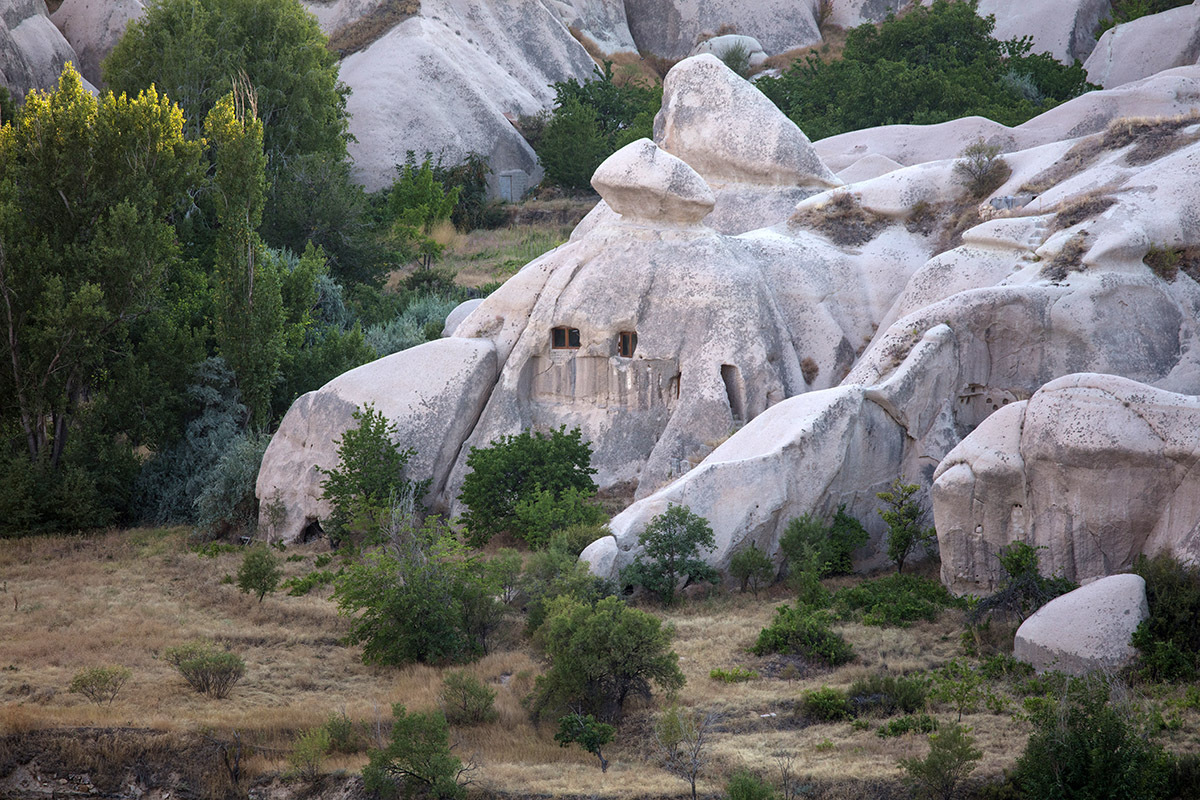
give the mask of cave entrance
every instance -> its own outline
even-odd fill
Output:
[[[721,365],[720,372],[726,390],[727,398],[732,417],[735,425],[745,424],[745,407],[744,386],[739,370],[735,365]]]

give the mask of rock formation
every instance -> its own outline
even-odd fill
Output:
[[[941,552],[943,582],[957,592],[985,593],[993,589],[1000,573],[996,553],[1010,543],[1020,541],[1046,548],[1040,555],[1042,571],[1080,580],[1126,571],[1139,554],[1167,553],[1186,562],[1200,563],[1200,398],[1168,392],[1112,375],[1080,374],[1049,381],[1027,401],[1014,402],[990,416],[941,461],[934,478],[933,499]]]
[[[50,19],[70,44],[78,56],[76,65],[83,77],[98,86],[101,82],[101,62],[114,48],[130,21],[140,18],[144,11],[144,4],[139,0],[64,0]]]
[[[1193,4],[1136,19],[1105,31],[1084,64],[1090,81],[1105,88],[1110,88],[1134,81],[1174,67],[1196,64],[1200,54],[1200,6]]]
[[[51,21],[42,0],[0,0],[0,87],[4,87],[20,99],[31,89],[48,89],[55,85],[66,61],[78,62],[78,57],[66,40]]]
[[[1145,580],[1136,575],[1122,574],[1098,579],[1051,601],[1039,609],[1020,626],[1015,636],[1013,656],[1032,665],[1039,672],[1053,670],[1079,676],[1098,670],[1112,674],[1132,663],[1138,653],[1130,644],[1131,636],[1140,623],[1149,617]]]

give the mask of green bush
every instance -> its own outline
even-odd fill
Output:
[[[472,546],[481,547],[497,534],[509,530],[520,538],[522,534],[517,508],[522,502],[535,499],[540,492],[549,492],[559,500],[570,490],[576,490],[576,498],[593,495],[597,487],[591,477],[596,471],[590,466],[591,446],[583,440],[579,427],[567,433],[565,426],[547,435],[530,431],[502,437],[484,448],[472,447],[466,463],[471,470],[464,480],[458,499],[468,508],[460,519],[467,528],[468,541]],[[594,521],[594,516],[583,519],[563,520],[565,527]]]
[[[956,724],[930,736],[930,753],[923,759],[912,758],[900,760],[899,764],[905,770],[907,780],[924,795],[935,800],[952,800],[959,786],[974,769],[976,764],[982,757],[982,751],[974,747],[974,739],[970,735],[970,729]]]
[[[729,567],[730,575],[739,582],[741,592],[745,592],[749,587],[757,599],[759,588],[770,584],[775,574],[775,565],[766,554],[751,543],[751,547],[740,550],[731,557]]]
[[[687,507],[669,504],[666,511],[654,517],[646,526],[637,540],[642,550],[631,565],[621,571],[621,581],[630,585],[643,587],[657,596],[666,605],[672,604],[681,581],[719,583],[719,575],[714,568],[700,558],[700,550],[712,550],[715,546],[715,536],[706,519],[690,511]]]
[[[322,727],[309,730],[302,733],[297,737],[288,756],[288,761],[293,774],[304,780],[314,781],[320,776],[321,770],[330,747],[330,738],[327,730]]]
[[[547,545],[554,534],[569,528],[589,527],[594,528],[606,522],[606,515],[595,502],[594,491],[571,486],[557,494],[550,490],[539,489],[518,501],[514,508],[515,523],[514,532],[531,547],[541,548]]]
[[[594,754],[598,758],[602,771],[606,773],[609,763],[603,754],[603,748],[613,741],[616,731],[615,726],[597,721],[591,714],[585,715],[576,712],[559,718],[559,730],[554,737],[561,747],[569,747],[571,743],[576,743],[587,752]]]
[[[833,687],[823,686],[819,689],[805,691],[802,697],[802,708],[805,715],[820,722],[833,722],[847,719],[850,715],[850,705],[845,693]]]
[[[853,650],[840,634],[833,632],[829,626],[829,615],[823,611],[800,605],[793,607],[784,605],[777,608],[774,620],[769,627],[762,629],[753,648],[754,653],[761,656],[771,653],[798,654],[808,659],[835,666],[848,662],[854,658]]]
[[[353,721],[344,712],[329,717],[322,727],[327,737],[327,749],[329,753],[351,754],[359,752],[361,741],[359,734]]]
[[[1045,577],[1040,574],[1038,552],[1043,547],[1034,547],[1023,542],[1015,542],[1000,550],[998,557],[1004,576],[993,594],[977,602],[969,615],[969,620],[973,625],[992,617],[1008,620],[1016,619],[1022,621],[1047,602],[1078,587],[1072,582],[1062,577]]]
[[[425,793],[438,800],[457,800],[465,796],[465,777],[471,768],[452,754],[447,721],[440,711],[427,713],[407,712],[402,704],[393,706],[393,723],[391,741],[385,749],[369,751],[369,763],[362,770],[364,788],[385,798],[394,798],[401,789],[407,797],[417,793]]]
[[[111,704],[121,689],[131,676],[131,671],[123,667],[94,667],[78,672],[73,678],[68,688],[70,692],[82,694],[93,703],[100,704]]]
[[[337,440],[339,463],[334,470],[319,469],[325,477],[321,485],[324,498],[330,502],[332,509],[327,533],[335,544],[347,536],[372,538],[379,535],[397,498],[410,494],[417,501],[428,488],[427,482],[413,482],[403,477],[404,468],[415,453],[411,448],[402,448],[397,442],[398,428],[371,405],[367,405],[352,414],[357,426],[349,429]]]
[[[876,734],[881,738],[888,738],[897,737],[911,733],[931,733],[939,729],[937,720],[927,714],[922,713],[918,715],[906,715],[892,719],[881,725]]]
[[[911,714],[925,710],[928,691],[928,681],[921,676],[898,676],[876,673],[854,681],[847,693],[849,705],[856,715],[871,714],[881,716],[891,716],[898,713]]]
[[[816,54],[794,64],[781,77],[760,79],[755,84],[814,141],[851,130],[890,124],[931,124],[979,114],[1006,125],[1017,125],[1059,103],[1091,89],[1081,65],[1064,66],[1046,54],[1032,54],[1030,38],[999,41],[993,38],[994,17],[978,18],[975,4],[936,0],[931,6],[886,19],[881,25],[868,23],[849,31],[841,58],[825,62]]]
[[[944,608],[962,606],[961,602],[954,598],[938,581],[899,573],[878,579],[866,580],[855,586],[845,588],[837,592],[833,599],[834,607],[845,618],[860,618],[865,625],[887,625],[906,626],[916,620],[934,621]]]
[[[740,667],[733,667],[729,669],[719,668],[713,668],[710,672],[710,678],[716,680],[726,683],[736,683],[745,682],[758,679],[760,677],[759,673],[753,670]]]
[[[499,717],[493,706],[496,693],[483,684],[476,676],[464,671],[448,672],[443,680],[443,687],[440,696],[440,703],[448,722],[453,725],[476,725],[495,721]]]
[[[977,141],[967,146],[959,155],[959,160],[955,163],[953,172],[956,178],[968,191],[973,198],[982,198],[997,189],[1011,173],[1011,169],[1000,154],[1000,146],[986,143],[981,136]]]
[[[1138,726],[1139,715],[1136,709],[1112,697],[1109,682],[1101,677],[1070,678],[1064,695],[1036,707],[1031,715],[1033,730],[1014,770],[1017,782],[1029,800],[1068,800],[1072,798],[1135,798],[1149,800],[1166,797],[1172,772],[1172,761],[1160,745],[1150,741]]]
[[[243,593],[256,593],[260,604],[267,593],[273,593],[278,586],[283,572],[278,559],[266,545],[250,547],[246,552],[236,578],[236,584]]]
[[[214,642],[198,640],[174,647],[167,648],[164,652],[164,660],[177,669],[192,688],[199,692],[217,699],[226,698],[233,687],[245,674],[245,662],[240,656],[220,648]]]
[[[936,547],[936,533],[934,529],[923,527],[924,511],[914,497],[920,487],[916,484],[906,484],[898,477],[887,491],[876,493],[885,505],[877,511],[888,527],[887,550],[888,557],[897,564],[897,574],[902,573],[904,564],[920,547],[927,551]]]
[[[958,712],[958,722],[964,713],[973,713],[986,696],[985,677],[962,659],[952,659],[934,673],[934,688],[933,697],[950,705]]]
[[[315,570],[303,576],[297,576],[286,580],[281,584],[283,588],[287,589],[290,596],[305,596],[315,588],[332,584],[343,572],[340,568],[338,571],[326,570]]]
[[[772,786],[755,773],[743,769],[733,773],[726,786],[726,794],[729,800],[775,800],[777,795]]]
[[[440,337],[445,318],[462,301],[458,297],[435,294],[422,294],[411,300],[400,314],[388,321],[370,326],[364,333],[364,342],[380,358],[424,343]],[[429,336],[426,328],[437,328],[433,336]]]
[[[235,532],[252,534],[257,527],[259,506],[255,491],[258,473],[270,436],[250,433],[237,436],[225,446],[225,452],[204,475],[202,488],[196,498],[196,525],[208,538],[226,537]]]
[[[1165,553],[1153,558],[1141,557],[1135,562],[1133,571],[1145,579],[1150,617],[1139,626],[1131,641],[1140,654],[1139,671],[1150,680],[1193,681],[1200,672],[1200,596],[1200,568],[1185,566]]]
[[[780,548],[789,564],[790,569],[805,569],[814,561],[818,566],[818,577],[851,573],[853,569],[852,553],[869,542],[869,534],[860,522],[845,512],[845,505],[841,505],[828,525],[812,515],[806,514],[790,521],[780,541]]]

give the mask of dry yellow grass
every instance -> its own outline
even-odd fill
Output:
[[[0,698],[0,735],[40,736],[43,731],[89,729],[153,729],[176,738],[148,734],[138,746],[156,748],[154,742],[228,740],[235,730],[254,749],[242,766],[249,777],[286,771],[289,750],[298,734],[344,712],[355,723],[371,747],[385,743],[393,703],[421,711],[436,708],[445,668],[416,665],[400,669],[363,666],[359,649],[338,643],[348,626],[323,591],[307,597],[269,596],[261,604],[221,581],[241,564],[238,552],[206,559],[187,549],[185,530],[111,532],[90,537],[40,537],[0,542]],[[946,612],[938,622],[884,629],[845,624],[838,626],[860,657],[837,670],[815,669],[782,657],[758,658],[747,651],[777,605],[790,597],[779,585],[761,597],[720,593],[659,614],[676,630],[675,648],[688,683],[674,700],[684,707],[715,714],[712,759],[699,784],[700,792],[718,793],[731,772],[744,766],[771,774],[777,753],[792,757],[794,772],[819,785],[837,787],[823,796],[850,796],[864,786],[896,786],[897,759],[924,753],[924,736],[879,739],[876,719],[863,731],[846,722],[813,725],[795,711],[804,691],[825,685],[846,688],[858,677],[881,669],[896,673],[932,668],[959,654],[960,612]],[[476,784],[486,791],[518,796],[634,798],[687,796],[687,784],[662,770],[654,760],[653,722],[660,706],[633,705],[619,731],[606,775],[582,749],[558,747],[551,724],[534,728],[522,704],[541,668],[537,655],[522,642],[515,619],[499,650],[466,668],[496,691],[497,722],[453,731],[459,755],[477,762]],[[248,671],[227,700],[213,700],[192,692],[160,656],[165,648],[198,637],[212,637],[244,657]],[[1012,764],[1028,732],[1028,724],[987,712],[966,717],[985,755],[977,775],[994,776]],[[111,706],[97,706],[65,690],[77,670],[98,665],[126,665],[134,675]],[[309,571],[319,545],[289,547],[284,555],[304,557],[284,564],[289,576]],[[711,669],[737,666],[760,672],[761,678],[729,685],[709,678]],[[1175,750],[1195,749],[1196,710],[1187,710],[1183,726],[1168,743]],[[356,772],[365,762],[365,753],[330,757],[324,769]],[[96,754],[68,753],[81,764]]]

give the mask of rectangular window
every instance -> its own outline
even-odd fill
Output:
[[[632,357],[635,351],[637,344],[637,332],[622,332],[619,334],[618,347],[618,351],[620,356],[628,358]]]
[[[580,349],[580,334],[577,328],[556,327],[551,330],[552,338],[552,348],[557,349]]]

